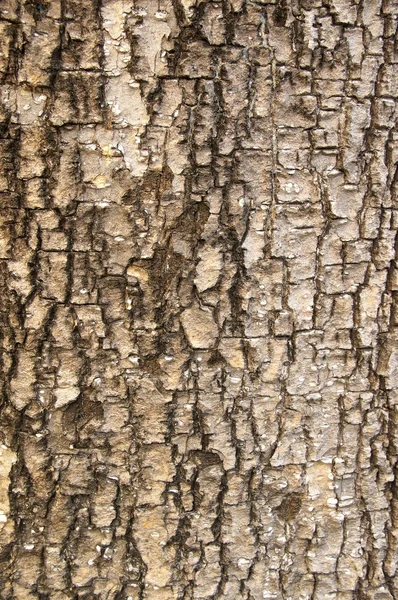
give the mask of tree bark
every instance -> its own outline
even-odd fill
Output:
[[[0,125],[1,279],[0,596],[2,600],[263,600],[398,600],[397,389],[398,385],[397,314],[397,131],[395,119],[398,76],[395,32],[398,4],[395,0],[4,0],[0,1]]]

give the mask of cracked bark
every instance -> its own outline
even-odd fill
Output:
[[[1,408],[0,491],[0,596],[2,600],[187,600],[224,598],[231,600],[389,600],[398,598],[397,406],[398,402],[396,200],[397,129],[395,119],[397,87],[396,0],[1,0],[0,5],[0,217]]]

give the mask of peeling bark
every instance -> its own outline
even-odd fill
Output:
[[[0,270],[1,357],[0,498],[0,596],[2,600],[217,600],[397,600],[398,519],[397,468],[398,347],[397,342],[397,107],[397,0],[4,0],[0,4]]]

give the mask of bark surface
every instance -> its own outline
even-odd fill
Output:
[[[1,358],[0,495],[0,599],[5,600],[398,600],[398,495],[396,482],[398,433],[397,190],[397,0],[0,0],[0,271]]]

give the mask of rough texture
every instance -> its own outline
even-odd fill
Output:
[[[0,470],[0,600],[265,600],[398,600],[398,494],[396,485],[398,432],[397,175],[396,97],[398,88],[396,28],[398,2],[392,0],[0,0],[0,218],[1,409]]]

